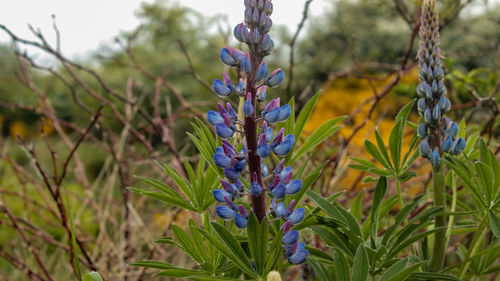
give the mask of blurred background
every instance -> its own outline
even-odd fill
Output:
[[[150,272],[140,268],[126,267],[128,263],[143,259],[162,260],[185,266],[189,259],[162,245],[154,245],[154,239],[168,234],[172,223],[183,225],[191,215],[185,210],[173,208],[131,192],[128,187],[140,185],[134,175],[147,176],[170,183],[155,162],[168,163],[176,167],[181,176],[187,176],[182,163],[197,163],[199,156],[187,134],[194,131],[190,123],[196,118],[205,119],[205,112],[214,106],[217,99],[211,90],[211,83],[225,69],[218,57],[219,50],[226,45],[238,46],[232,36],[233,27],[243,19],[243,1],[225,0],[84,1],[24,1],[7,3],[0,13],[0,280],[27,280],[28,273],[40,275],[40,259],[57,280],[72,280],[76,261],[85,269],[98,269],[105,280],[151,280]],[[415,57],[418,41],[419,0],[275,0],[271,35],[275,41],[275,52],[267,58],[270,68],[283,67],[287,79],[282,87],[269,91],[270,98],[280,97],[283,102],[294,99],[297,113],[318,90],[322,93],[303,134],[308,135],[328,119],[346,114],[345,127],[333,138],[316,148],[307,165],[314,167],[326,162],[322,175],[313,188],[325,195],[341,190],[347,191],[340,201],[348,208],[351,199],[365,189],[364,199],[369,200],[373,186],[363,173],[349,168],[350,157],[370,158],[363,146],[365,139],[373,139],[375,127],[387,140],[397,111],[416,96],[417,74]],[[498,155],[500,132],[499,103],[500,93],[500,0],[448,0],[439,2],[442,41],[448,93],[453,105],[451,114],[454,120],[466,120],[468,134],[481,134]],[[403,185],[406,195],[411,196],[425,191],[430,167],[424,160],[414,163],[417,175]],[[409,119],[416,121],[416,114]]]

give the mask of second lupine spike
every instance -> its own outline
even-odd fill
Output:
[[[420,69],[419,74],[420,83],[417,88],[417,93],[420,97],[417,103],[418,111],[421,117],[417,131],[418,135],[422,140],[420,146],[420,152],[422,156],[429,159],[434,169],[439,170],[443,152],[454,154],[459,154],[465,147],[465,140],[461,138],[457,138],[458,129],[458,125],[454,122],[443,116],[448,112],[451,106],[450,102],[446,97],[446,88],[444,84],[444,72],[441,57],[439,27],[439,18],[435,0],[425,0],[424,2],[420,30],[419,34],[420,38],[418,57]],[[452,144],[461,144],[459,148]]]

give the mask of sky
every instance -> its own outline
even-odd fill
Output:
[[[56,15],[56,21],[61,37],[61,49],[64,55],[71,57],[85,56],[89,51],[96,50],[102,44],[110,45],[114,36],[118,35],[120,31],[131,30],[140,23],[135,14],[143,1],[137,0],[88,0],[84,1],[70,0],[18,0],[5,2],[0,10],[0,24],[4,24],[16,34],[29,39],[34,39],[28,28],[28,24],[40,29],[49,42],[55,42],[55,35],[52,25],[52,15]],[[219,14],[228,16],[228,20],[233,26],[242,21],[243,11],[243,0],[176,0],[184,6],[192,8],[203,15],[212,16]],[[273,0],[274,10],[272,17],[274,23],[286,25],[289,29],[294,30],[301,19],[303,7],[305,0]],[[331,6],[331,0],[314,0],[310,6],[311,16],[318,15]],[[11,40],[4,32],[0,30],[0,43],[7,43]],[[146,0],[147,3],[154,0]]]

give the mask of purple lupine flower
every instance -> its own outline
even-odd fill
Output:
[[[237,227],[241,229],[246,228],[248,221],[248,220],[241,215],[240,214],[236,214],[234,218],[234,222]]]
[[[253,114],[254,112],[254,110],[251,99],[252,99],[252,97],[251,93],[248,93],[245,101],[243,107],[243,112],[245,116],[249,116]]]
[[[466,148],[464,144],[458,149],[453,144],[460,142],[465,143],[465,140],[461,141],[456,138],[458,131],[458,125],[447,118],[443,116],[450,110],[451,104],[448,98],[446,98],[446,88],[444,84],[444,72],[441,60],[441,52],[439,46],[440,42],[438,13],[435,1],[424,1],[419,36],[420,34],[420,41],[418,55],[418,63],[420,67],[419,74],[420,83],[417,87],[417,93],[420,98],[417,103],[417,108],[423,122],[420,123],[417,130],[418,135],[422,140],[420,146],[420,151],[422,156],[429,159],[434,169],[439,170],[441,162],[440,160],[443,152],[454,154],[458,154]]]
[[[266,78],[265,83],[272,88],[279,86],[283,81],[284,79],[284,73],[281,68],[279,68],[270,73]]]
[[[228,220],[229,220],[235,217],[236,213],[234,210],[226,206],[222,205],[216,207],[216,213],[219,214],[217,215],[223,219]]]
[[[292,212],[288,217],[287,215],[287,220],[290,221],[291,224],[297,224],[303,220],[305,216],[305,209],[303,208],[298,208]]]
[[[302,186],[302,180],[300,179],[296,179],[290,182],[291,183],[286,184],[285,189],[286,187],[286,194],[291,195],[295,194],[301,190]]]
[[[283,235],[282,242],[285,245],[291,245],[297,242],[299,237],[299,232],[296,230],[292,230]]]
[[[265,102],[268,87],[278,87],[284,81],[284,72],[278,68],[269,74],[264,57],[270,54],[274,48],[274,42],[268,33],[274,23],[269,17],[273,11],[271,0],[245,0],[244,22],[237,25],[233,31],[236,40],[247,44],[249,52],[245,53],[228,46],[222,49],[219,56],[223,63],[237,69],[243,76],[235,86],[227,73],[223,73],[223,80],[216,79],[213,83],[214,92],[223,98],[234,93],[244,98],[242,112],[245,117],[242,121],[229,101],[225,106],[218,102],[218,111],[208,111],[207,120],[215,127],[215,131],[222,139],[222,145],[214,149],[213,162],[223,169],[225,179],[221,179],[222,189],[213,190],[214,199],[224,205],[216,206],[216,213],[225,220],[233,220],[236,226],[241,229],[248,225],[248,211],[240,201],[248,194],[252,197],[252,210],[260,221],[268,214],[280,220],[285,220],[283,242],[284,253],[291,265],[304,262],[308,254],[303,243],[298,243],[299,234],[297,230],[290,231],[291,225],[296,224],[304,219],[306,209],[302,208],[295,209],[294,199],[285,209],[284,197],[298,192],[302,186],[302,180],[298,179],[293,180],[293,169],[285,166],[284,158],[273,169],[273,179],[265,188],[263,184],[269,172],[266,162],[272,151],[279,156],[284,157],[291,151],[295,143],[295,137],[291,134],[285,135],[284,127],[275,134],[269,124],[285,121],[291,115],[292,109],[288,104],[280,105],[280,98],[272,99],[259,114],[255,102]],[[270,205],[271,212],[267,212],[264,204],[258,202],[267,191],[273,198]],[[246,191],[240,179],[246,170],[251,176],[250,190]],[[230,139],[233,135],[240,133],[246,134],[241,143],[234,144],[239,138]],[[442,100],[439,105],[441,111],[445,112],[448,107],[447,100]],[[461,143],[455,142],[451,144],[450,150],[460,147]],[[421,91],[432,90],[429,86],[421,85]],[[422,77],[429,77],[427,67],[422,73]],[[261,119],[265,120],[259,130],[258,123]],[[235,148],[241,145],[242,149],[238,152]],[[236,128],[243,125],[244,131]],[[252,164],[247,169],[247,161]],[[440,84],[434,86],[439,89]]]
[[[214,190],[213,191],[213,195],[216,201],[223,203],[225,202],[224,196],[225,197],[232,198],[233,196],[233,195],[225,190],[221,189],[216,189]]]

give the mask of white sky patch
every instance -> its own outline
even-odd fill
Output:
[[[121,31],[131,30],[140,23],[135,14],[143,1],[133,0],[88,0],[84,1],[56,0],[17,0],[15,1],[5,1],[0,10],[0,23],[5,25],[17,35],[29,39],[35,39],[28,28],[28,24],[41,31],[49,42],[55,44],[55,35],[52,25],[51,15],[55,15],[58,28],[61,35],[61,48],[64,55],[71,57],[82,56],[93,50],[97,49],[101,44],[110,45],[113,38]],[[178,0],[183,6],[190,7],[205,16],[226,15],[232,26],[242,21],[244,8],[242,0]],[[273,3],[275,8],[272,17],[274,24],[285,24],[290,30],[294,30],[301,19],[305,0],[274,0]],[[330,0],[314,0],[310,6],[311,16],[321,14],[323,10],[331,6]],[[8,43],[10,39],[4,32],[0,30],[0,43]],[[27,52],[39,54],[35,50],[30,48]]]
[[[18,35],[30,39],[35,39],[26,26],[29,24],[41,30],[49,42],[55,44],[55,36],[52,26],[52,14],[56,15],[56,20],[61,36],[61,47],[63,54],[70,57],[83,56],[89,52],[97,49],[101,45],[112,46],[112,39],[122,31],[131,30],[140,23],[134,14],[139,9],[141,0],[88,0],[84,1],[68,0],[20,0],[10,1],[4,0],[0,13],[0,23],[5,25]],[[227,15],[229,23],[233,26],[242,21],[243,13],[243,0],[176,0],[183,5],[193,9],[206,16]],[[272,17],[274,24],[286,25],[293,33],[301,19],[305,0],[273,0],[274,10]],[[310,16],[313,17],[321,14],[332,7],[333,0],[314,0],[310,6]],[[0,30],[0,43],[9,43],[9,37]],[[490,6],[498,4],[500,0],[489,0]],[[36,52],[29,48],[30,53]],[[154,0],[146,0],[147,3]]]

